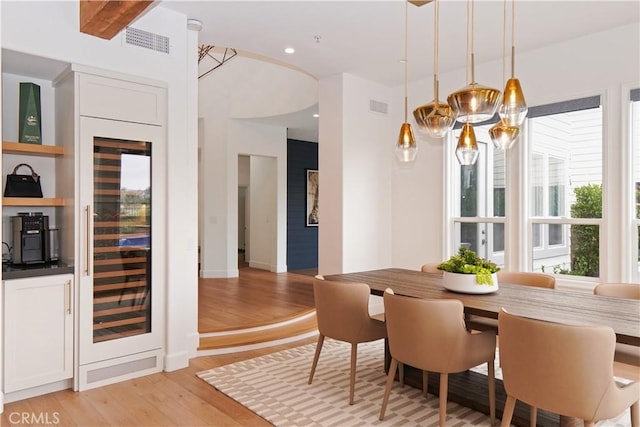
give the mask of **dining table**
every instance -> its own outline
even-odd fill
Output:
[[[453,292],[443,288],[443,275],[400,268],[387,268],[375,270],[340,274],[324,275],[325,280],[349,283],[366,283],[370,288],[372,294],[381,296],[388,287],[396,294],[419,298],[434,299],[457,299],[463,303],[465,314],[494,319],[498,319],[498,313],[503,309],[513,314],[543,321],[575,325],[603,325],[612,328],[616,335],[617,342],[640,346],[640,300],[594,295],[590,292],[577,290],[540,288],[499,282],[496,292],[475,294]],[[458,402],[473,409],[488,413],[488,405],[486,401],[486,380],[479,377],[473,372],[467,372],[450,382],[449,400]],[[538,421],[540,425],[557,426],[574,425],[574,420],[539,410]],[[516,408],[513,423],[517,425],[528,425],[528,406],[519,404]],[[405,373],[405,382],[418,388],[422,387],[421,372],[410,368]],[[497,411],[501,414],[506,396],[501,381],[497,381],[496,394]],[[438,375],[429,375],[429,391],[438,394]],[[386,370],[389,364],[390,358],[386,345]]]

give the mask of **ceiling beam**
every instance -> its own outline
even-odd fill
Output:
[[[80,0],[80,32],[109,40],[111,39],[134,20],[138,16],[154,1],[152,0],[127,0],[123,1],[109,0]]]

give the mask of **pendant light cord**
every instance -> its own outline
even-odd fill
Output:
[[[439,83],[438,79],[439,69],[439,60],[438,56],[439,46],[439,0],[435,0],[434,11],[434,70],[434,100],[437,105],[439,101]]]
[[[511,71],[512,73],[511,78],[515,78],[515,0],[512,0],[512,15],[511,36],[511,40],[512,44],[511,49]]]
[[[404,102],[404,122],[407,123],[408,109],[408,61],[407,57],[408,45],[408,0],[405,0],[405,34],[404,57],[404,79],[405,77],[404,86],[405,97]]]
[[[503,71],[503,84],[506,84],[506,52],[507,40],[506,42],[507,36],[506,34],[507,30],[507,0],[504,0],[503,15]]]
[[[475,62],[474,58],[475,50],[475,25],[474,0],[471,0],[471,74],[472,84],[476,84],[475,77]]]
[[[471,56],[470,49],[470,4],[471,0],[467,0],[467,6],[466,17],[467,21],[466,32],[466,75],[467,81],[471,83],[470,74],[470,54]]]

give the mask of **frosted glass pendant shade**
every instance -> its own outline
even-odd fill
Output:
[[[499,108],[498,112],[501,119],[506,120],[509,126],[521,126],[527,114],[528,110],[520,83],[517,78],[511,78],[506,83],[504,92],[503,101]]]
[[[468,123],[463,126],[456,150],[456,157],[461,165],[471,165],[475,164],[479,154],[475,133],[472,126]]]
[[[472,83],[467,86],[457,91],[450,94],[447,99],[448,104],[451,106],[456,116],[456,120],[462,123],[477,123],[491,119],[495,114],[502,98],[500,90]]]
[[[416,108],[413,113],[419,130],[425,132],[432,137],[437,138],[442,138],[452,129],[456,121],[453,109],[447,104],[433,102]]]
[[[417,147],[415,138],[410,124],[406,122],[402,124],[399,135],[395,150],[396,157],[401,162],[407,163],[412,162],[415,160],[417,153]]]
[[[509,126],[509,124],[503,119],[490,128],[488,132],[491,139],[495,147],[500,150],[504,150],[508,149],[512,146],[519,135],[520,129],[514,126]]]

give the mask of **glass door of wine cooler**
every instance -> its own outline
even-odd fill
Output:
[[[151,308],[149,296],[152,282],[150,271],[151,261],[151,141],[132,141],[95,137],[93,148],[94,181],[93,246],[94,305],[93,316],[93,341],[98,342],[147,333],[151,330]]]
[[[80,365],[89,364],[162,348],[161,308],[163,275],[159,271],[164,255],[163,233],[164,211],[162,174],[155,157],[164,147],[160,127],[82,117],[81,122],[81,205],[83,220],[81,225],[80,254],[83,266],[80,276]]]

